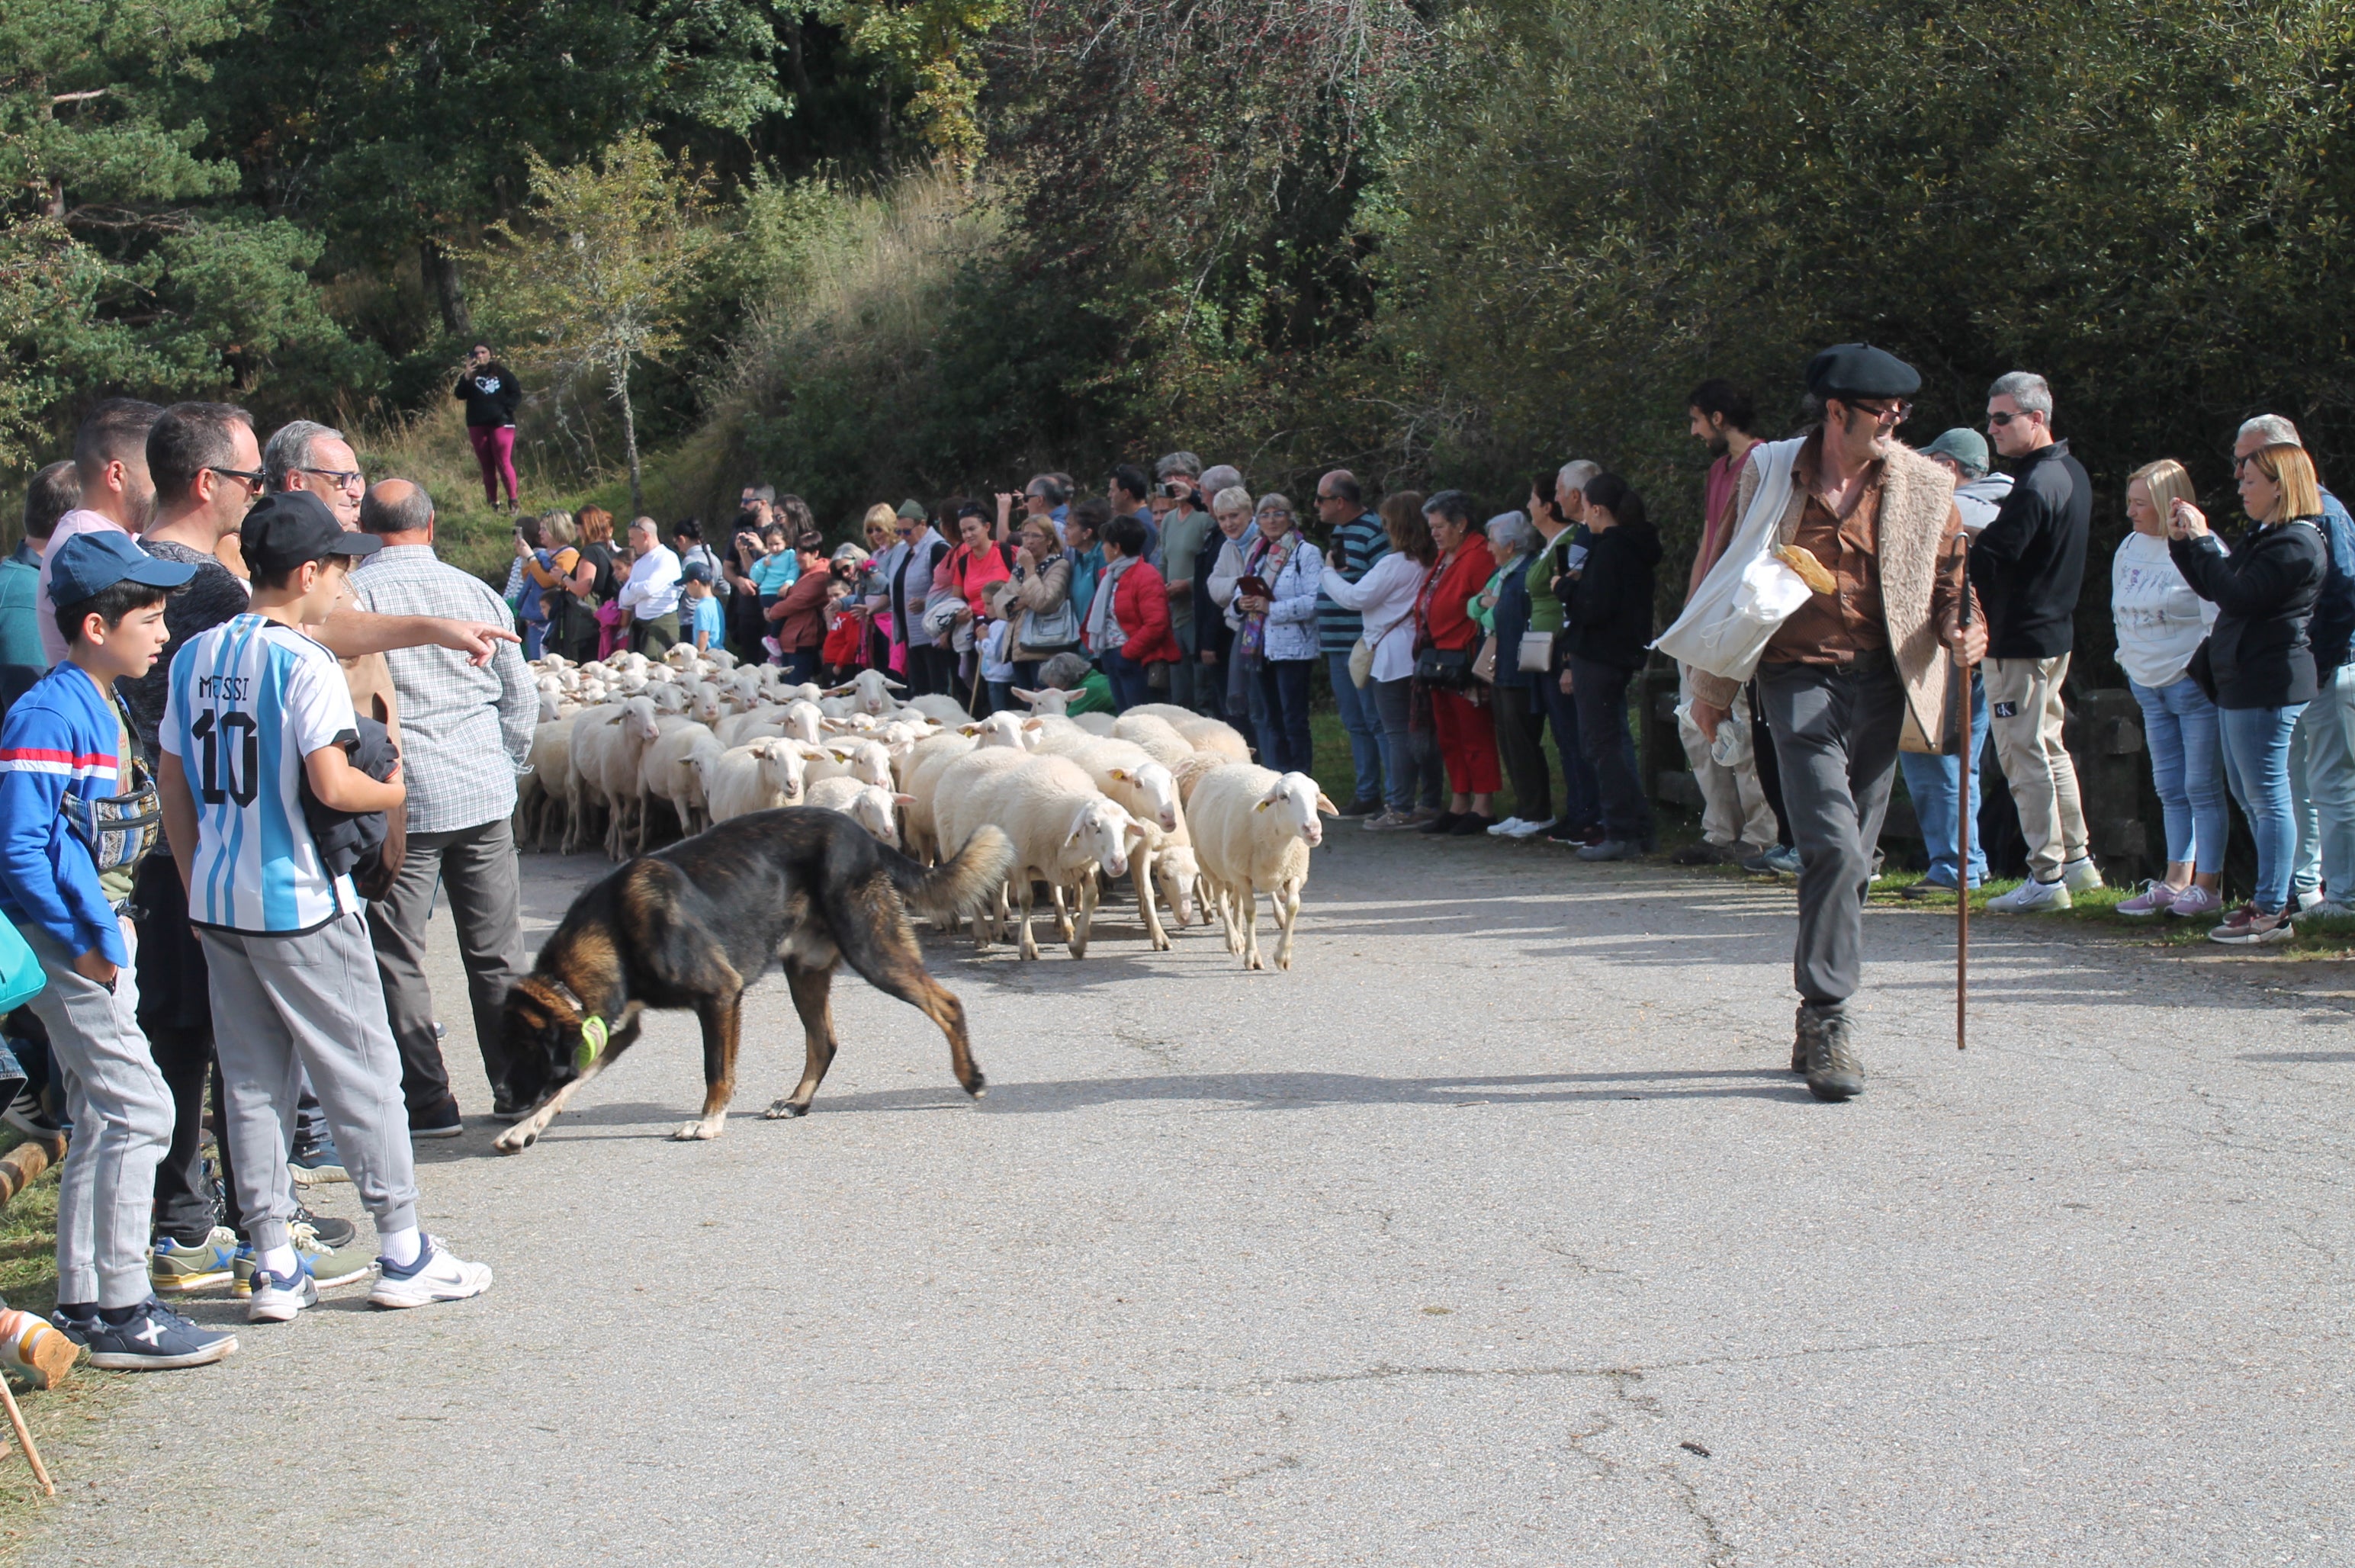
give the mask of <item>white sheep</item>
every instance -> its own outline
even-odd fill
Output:
[[[545,849],[550,828],[561,826],[560,847],[569,854],[575,846],[577,810],[575,804],[577,784],[571,757],[573,720],[567,718],[537,725],[527,759],[530,771],[518,780],[518,845],[528,836],[537,849]]]
[[[1227,723],[1169,703],[1139,704],[1122,716],[1161,720],[1196,750],[1211,752],[1233,762],[1249,762],[1250,749],[1242,734]]]
[[[1156,908],[1156,886],[1167,897],[1171,911],[1181,927],[1193,922],[1193,884],[1198,870],[1173,773],[1137,744],[1112,738],[1085,737],[1083,746],[1062,754],[1077,763],[1105,795],[1123,806],[1146,830],[1131,869],[1140,913],[1153,949],[1166,952],[1171,945]],[[1051,738],[1041,749],[1055,744]]]
[[[813,784],[830,778],[851,777],[864,784],[890,790],[896,783],[888,749],[879,741],[864,739],[854,741],[838,740],[810,749],[806,780]]]
[[[952,697],[940,694],[925,694],[908,699],[901,707],[900,711],[922,716],[943,725],[960,725],[973,721],[973,715]]]
[[[890,694],[893,688],[905,690],[905,686],[881,670],[861,669],[847,683],[826,690],[825,697],[837,699],[849,699],[849,704],[841,712],[862,712],[880,717],[892,711],[898,705]]]
[[[653,699],[638,695],[620,703],[591,710],[575,719],[571,757],[578,784],[576,798],[609,812],[604,842],[609,858],[618,862],[644,812],[638,766],[645,748],[660,737],[661,729]]]
[[[667,731],[646,749],[640,765],[641,784],[645,798],[665,800],[678,818],[683,837],[692,837],[703,829],[708,808],[698,757],[718,757],[724,749],[709,731],[698,724],[689,724]],[[642,812],[639,841],[642,851],[645,834]]]
[[[958,761],[943,777],[939,810],[943,851],[952,853],[985,824],[1001,828],[1016,848],[1007,886],[1019,908],[1019,953],[1027,960],[1039,955],[1031,927],[1034,879],[1047,882],[1055,896],[1060,927],[1064,923],[1066,890],[1077,893],[1077,912],[1069,916],[1069,946],[1074,959],[1084,957],[1096,900],[1097,874],[1114,880],[1126,872],[1131,848],[1145,830],[1124,809],[1098,792],[1085,772],[1067,758],[1018,755],[1010,767],[997,762],[993,749],[984,749]]]
[[[1225,918],[1229,951],[1242,957],[1247,969],[1263,968],[1256,935],[1257,891],[1267,890],[1281,933],[1275,958],[1277,968],[1289,970],[1301,892],[1310,870],[1310,850],[1322,842],[1320,816],[1338,813],[1306,773],[1273,772],[1250,764],[1228,764],[1199,780],[1188,808],[1200,870]]]
[[[810,806],[842,811],[881,843],[897,849],[901,842],[898,827],[898,808],[908,803],[910,797],[847,776],[826,779],[808,785],[805,803]]]
[[[1070,703],[1076,694],[1069,689],[1047,688],[1033,690],[1016,688],[1012,694],[1028,706],[1034,716],[1065,716]]]
[[[768,737],[711,755],[707,753],[698,757],[708,813],[713,825],[754,812],[801,805],[805,799],[805,747],[781,737]]]
[[[1131,712],[1118,717],[1114,723],[1113,735],[1140,745],[1166,766],[1173,769],[1195,750],[1167,720],[1156,717]]]
[[[1098,711],[1073,716],[1070,721],[1087,732],[1101,737],[1115,735],[1116,718],[1114,714]]]

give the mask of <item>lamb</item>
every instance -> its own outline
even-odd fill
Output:
[[[805,804],[810,806],[842,811],[882,844],[898,849],[900,841],[898,827],[898,807],[909,803],[910,797],[844,775],[820,781],[807,787]]]
[[[1028,706],[1035,716],[1066,716],[1069,704],[1076,693],[1067,689],[1049,688],[1031,690],[1017,688],[1012,694]]]
[[[1181,762],[1171,770],[1179,793],[1181,803],[1190,805],[1195,787],[1202,778],[1217,769],[1230,764],[1227,759],[1216,753],[1198,751],[1190,757]]]
[[[1033,727],[1037,720],[1025,720],[1009,712],[998,712],[978,721],[961,726],[958,732],[976,737],[983,747],[996,746],[1014,747],[1028,752],[1038,747],[1039,731]]]
[[[638,768],[645,751],[661,733],[653,699],[638,695],[621,703],[590,710],[575,719],[571,757],[579,786],[575,798],[609,811],[604,844],[610,859],[623,859],[623,848],[644,811]]]
[[[1114,715],[1102,712],[1090,712],[1072,717],[1070,720],[1090,734],[1103,737],[1113,736],[1115,732],[1116,720]]]
[[[1281,774],[1251,764],[1228,764],[1199,780],[1189,805],[1189,816],[1201,871],[1224,915],[1229,952],[1242,956],[1246,969],[1263,969],[1256,934],[1257,892],[1267,890],[1282,933],[1274,958],[1278,968],[1289,970],[1301,892],[1310,869],[1309,850],[1322,842],[1320,816],[1338,813],[1308,775],[1294,772]]]
[[[698,724],[687,724],[666,731],[646,749],[640,766],[641,785],[645,799],[660,798],[669,805],[678,819],[683,836],[691,837],[707,827],[708,803],[697,758],[719,756],[724,749],[709,730]],[[639,843],[643,851],[645,834],[643,808]]]
[[[952,852],[985,824],[1005,830],[1017,850],[1007,883],[1019,905],[1019,953],[1027,960],[1039,956],[1031,927],[1034,879],[1045,880],[1053,891],[1060,921],[1065,890],[1076,886],[1080,906],[1071,923],[1070,949],[1074,959],[1084,958],[1096,898],[1096,873],[1114,880],[1126,872],[1131,845],[1143,837],[1144,829],[1124,808],[1097,792],[1085,772],[1069,759],[1018,755],[1010,767],[997,762],[992,749],[976,752],[956,763],[943,778],[940,813],[943,847]]]
[[[1249,762],[1251,751],[1244,736],[1231,726],[1170,704],[1139,704],[1122,717],[1150,718],[1164,721],[1195,750],[1209,752],[1234,762]]]
[[[799,743],[780,737],[769,737],[714,754],[701,752],[696,761],[701,778],[708,813],[713,824],[759,811],[800,805],[805,802],[805,750]]]

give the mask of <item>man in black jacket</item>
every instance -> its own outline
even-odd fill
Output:
[[[1970,548],[1970,578],[1987,615],[1988,656],[1984,673],[1993,740],[2018,810],[2031,876],[2019,890],[1990,901],[1989,909],[2012,912],[2070,907],[2071,894],[2104,885],[2091,859],[2074,765],[2062,741],[2062,686],[2067,675],[2088,542],[2091,495],[2086,471],[2051,431],[2052,398],[2044,378],[2017,370],[1992,383],[1987,408],[1989,435],[1998,453],[2015,464],[2013,488]]]

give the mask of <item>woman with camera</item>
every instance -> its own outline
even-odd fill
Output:
[[[1255,513],[1259,534],[1247,543],[1233,601],[1241,613],[1236,655],[1256,667],[1263,716],[1259,728],[1261,763],[1278,772],[1312,773],[1313,756],[1309,720],[1311,671],[1321,657],[1315,606],[1324,565],[1322,555],[1299,529],[1293,503],[1279,492],[1261,496]]]
[[[2194,592],[2219,606],[2208,640],[2191,660],[2190,674],[2211,691],[2219,714],[2227,783],[2248,820],[2258,855],[2254,896],[2208,933],[2220,944],[2254,945],[2286,942],[2294,933],[2289,893],[2296,837],[2288,765],[2290,741],[2298,718],[2318,689],[2316,666],[2307,633],[2328,567],[2318,480],[2307,453],[2296,445],[2265,445],[2236,464],[2237,488],[2253,527],[2229,555],[2210,530],[2201,509],[2179,495],[2170,500],[2169,555]]]
[[[1465,837],[1482,835],[1495,824],[1492,797],[1502,783],[1490,693],[1473,672],[1482,631],[1468,611],[1496,567],[1496,559],[1474,520],[1474,501],[1465,492],[1450,489],[1429,497],[1423,508],[1438,556],[1416,605],[1417,649],[1415,677],[1430,694],[1432,723],[1452,794],[1449,807],[1421,828],[1425,834]]]
[[[1075,651],[1080,644],[1079,619],[1071,600],[1071,562],[1056,542],[1052,517],[1041,512],[1022,519],[1006,605],[1009,624],[1007,656],[1015,670],[1014,686],[1033,690],[1039,688],[1042,662],[1060,654]]]

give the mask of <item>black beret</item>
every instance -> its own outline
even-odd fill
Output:
[[[1806,371],[1806,390],[1817,398],[1849,396],[1871,398],[1906,398],[1920,390],[1921,377],[1913,368],[1884,350],[1865,343],[1849,343],[1828,347],[1812,357]]]

